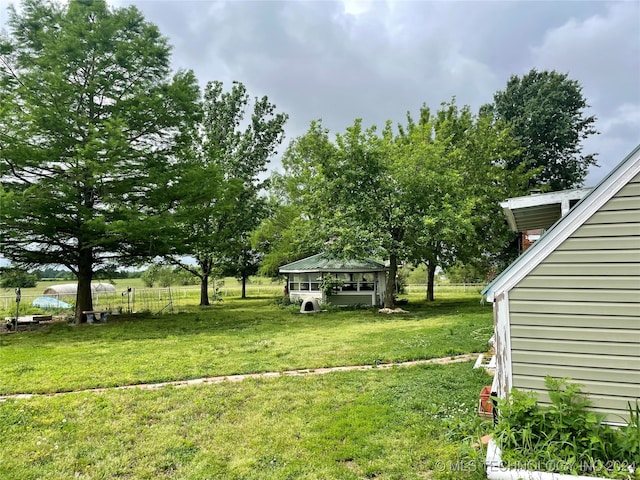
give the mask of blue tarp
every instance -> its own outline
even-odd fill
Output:
[[[33,300],[32,306],[47,309],[61,308],[62,309],[71,309],[72,307],[71,305],[65,302],[55,298],[46,296],[41,296]]]

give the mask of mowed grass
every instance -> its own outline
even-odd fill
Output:
[[[0,478],[15,479],[164,479],[449,479],[484,479],[479,437],[488,429],[488,422],[481,424],[475,412],[479,390],[491,380],[482,370],[473,370],[471,363],[329,373],[321,376],[271,378],[193,387],[168,387],[158,390],[111,390],[101,393],[77,393],[0,402]]]
[[[457,293],[432,303],[424,303],[416,296],[406,308],[411,313],[390,315],[379,314],[376,309],[326,312],[304,315],[276,306],[272,299],[258,298],[243,300],[236,298],[208,308],[192,307],[174,315],[110,316],[107,324],[55,324],[0,336],[0,394],[23,393],[45,393],[233,374],[406,361],[485,351],[492,328],[491,306],[479,304],[479,297],[474,293],[463,294]]]
[[[476,413],[479,392],[492,378],[468,363],[429,365],[328,373],[320,376],[262,378],[208,385],[72,393],[0,400],[0,479],[157,479],[484,479],[480,436],[490,430],[490,422],[481,422]],[[51,392],[217,375],[423,359],[485,350],[491,331],[491,307],[479,305],[477,294],[456,293],[429,304],[411,296],[408,314],[384,315],[372,310],[333,311],[305,316],[276,306],[272,299],[232,299],[210,308],[191,307],[174,316],[112,316],[106,325],[57,324],[0,336],[0,384],[3,393]]]
[[[113,310],[132,311],[166,312],[200,304],[200,285],[175,285],[170,288],[156,286],[152,288],[147,288],[141,278],[132,279],[118,279],[111,281],[103,280],[104,283],[112,283],[117,291],[110,293],[103,293],[95,294],[93,298],[93,307],[97,310]],[[76,282],[57,279],[41,281],[34,287],[21,289],[22,300],[19,306],[19,315],[50,314],[71,316],[74,311],[65,309],[47,310],[32,306],[33,300],[42,295],[46,289],[58,284]],[[284,282],[262,277],[250,277],[246,287],[247,296],[252,297],[277,296],[283,292]],[[227,277],[215,281],[220,298],[227,300],[231,297],[239,297],[241,293],[241,284],[236,278]],[[0,289],[0,317],[15,316],[16,312],[15,294],[13,289]],[[75,306],[75,294],[60,295],[59,299]],[[210,284],[209,300],[215,302],[213,291],[213,280]],[[132,288],[130,296],[125,293],[128,288]]]

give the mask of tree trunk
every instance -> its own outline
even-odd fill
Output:
[[[244,299],[246,298],[246,285],[247,277],[243,272],[241,280],[242,283],[241,298]]]
[[[75,313],[75,323],[80,324],[83,319],[82,311],[89,311],[93,310],[91,286],[93,272],[92,267],[93,267],[92,250],[90,249],[80,249],[78,262],[76,306]]]
[[[394,298],[395,292],[395,286],[397,271],[397,259],[395,255],[391,254],[389,258],[390,262],[387,281],[385,293],[384,308],[394,308],[395,306]]]
[[[209,279],[210,275],[211,277],[213,263],[211,258],[204,257],[196,258],[201,271],[201,272],[198,276],[200,279],[200,306],[210,306],[208,289]]]
[[[427,285],[426,300],[430,302],[435,300],[434,293],[434,287],[435,279],[436,265],[432,262],[427,262]]]
[[[200,277],[200,306],[208,306],[210,305],[208,293],[208,285],[209,273],[203,273]]]

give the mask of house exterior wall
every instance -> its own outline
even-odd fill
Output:
[[[289,290],[289,294],[291,301],[300,301],[309,298],[317,298],[321,303],[325,301],[337,306],[366,305],[370,306],[383,304],[384,300],[384,294],[386,283],[386,277],[385,272],[365,272],[365,275],[371,275],[373,281],[370,283],[372,290],[351,291],[353,290],[338,291],[335,295],[331,295],[325,298],[320,288],[320,282],[315,280],[319,275],[335,275],[330,273],[316,273],[289,274],[288,282]],[[358,272],[358,276],[362,277],[362,272]],[[301,285],[305,289],[300,289]]]
[[[339,293],[335,295],[331,295],[327,297],[327,302],[337,306],[367,305],[373,305],[372,300],[372,294],[361,294],[353,293],[347,294],[343,293]]]
[[[290,291],[289,295],[291,302],[303,301],[308,298],[316,298],[319,302],[323,302],[323,295],[321,291]]]
[[[547,398],[544,388],[544,376],[567,377],[583,385],[583,390],[589,393],[594,409],[605,414],[609,422],[620,422],[628,417],[628,402],[634,403],[640,396],[640,173],[606,203],[509,292],[508,299],[512,387],[537,391],[544,402]]]

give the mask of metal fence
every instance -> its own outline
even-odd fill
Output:
[[[126,289],[116,292],[98,292],[93,294],[93,306],[95,310],[102,310],[114,312],[135,312],[148,311],[153,313],[172,312],[175,307],[179,306],[198,305],[200,298],[200,287],[196,285],[165,288],[136,288]],[[446,293],[454,294],[458,292],[477,293],[486,285],[483,284],[435,284],[435,291],[437,296]],[[247,284],[247,295],[251,297],[260,296],[275,296],[282,295],[283,285],[265,285]],[[220,286],[215,291],[210,290],[209,298],[212,303],[218,299],[223,300],[228,297],[239,297],[241,292],[240,286]],[[44,294],[22,294],[19,311],[19,315],[30,315],[44,312],[40,308],[32,306],[32,301]],[[16,316],[16,298],[14,294],[0,296],[0,316]],[[418,294],[426,292],[426,285],[411,284],[406,287],[406,292],[410,294]],[[46,295],[74,305],[76,295]],[[53,309],[53,312],[60,314],[68,313],[73,314],[68,310]]]
[[[114,312],[135,312],[148,311],[153,313],[168,312],[172,311],[174,307],[184,305],[198,305],[200,300],[200,289],[199,285],[161,288],[133,288],[115,292],[93,292],[93,309]],[[282,293],[282,286],[274,285],[247,285],[247,292],[248,296],[275,296]],[[239,286],[222,286],[209,291],[209,299],[212,303],[227,297],[240,296],[241,291]],[[40,308],[32,306],[33,300],[46,295],[40,294],[22,294],[19,310],[19,315],[29,315],[43,312]],[[17,307],[15,294],[0,296],[0,311],[3,316],[15,316]],[[65,302],[74,305],[76,300],[75,294],[68,295],[60,294],[48,294],[47,297],[51,297]],[[63,314],[66,310],[60,309],[51,309],[52,312]]]
[[[441,283],[435,283],[434,288],[435,292],[468,292],[472,293],[481,291],[486,285],[486,283]],[[427,288],[427,284],[410,284],[405,287],[405,290],[409,293],[416,293],[425,292]]]

